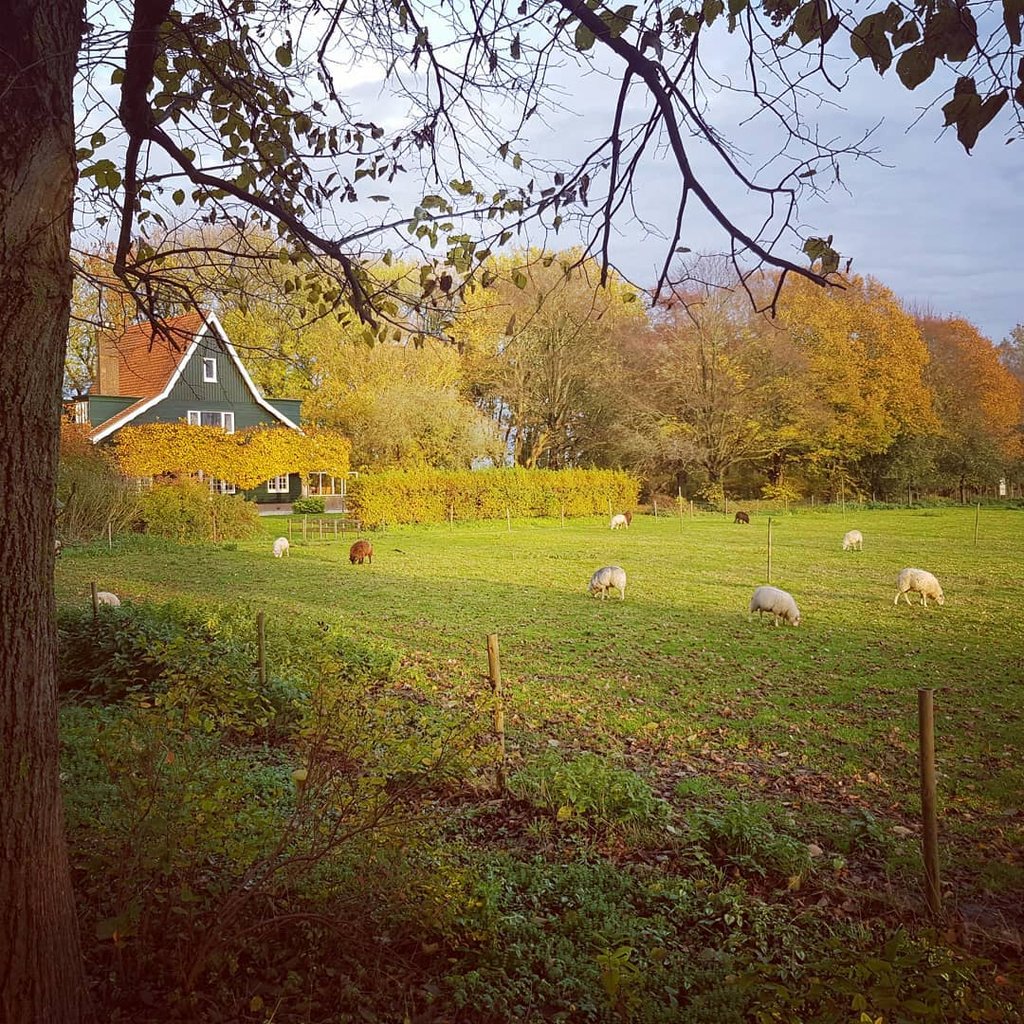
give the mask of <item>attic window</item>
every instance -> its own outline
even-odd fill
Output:
[[[204,357],[202,361],[203,371],[203,382],[217,382],[217,361],[215,357]]]

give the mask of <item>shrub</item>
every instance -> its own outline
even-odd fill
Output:
[[[184,725],[208,732],[217,729],[245,734],[288,731],[309,715],[305,708],[314,686],[323,681],[363,684],[391,680],[399,662],[396,652],[382,643],[365,644],[317,625],[289,622],[287,628],[269,627],[267,650],[268,678],[263,686],[258,682],[255,616],[247,609],[190,607],[179,603],[126,605],[102,609],[95,623],[90,609],[63,609],[58,617],[59,642],[58,681],[61,690],[78,692],[109,702],[133,698],[181,713]]]
[[[191,480],[182,480],[175,483],[160,485],[142,495],[139,502],[139,515],[148,533],[185,543],[195,543],[216,540],[234,540],[251,538],[260,532],[259,512],[256,505],[240,496],[213,494],[205,483]]]
[[[555,752],[549,752],[528,762],[509,782],[509,789],[519,798],[555,814],[559,820],[581,818],[603,826],[618,826],[649,827],[665,822],[668,816],[668,805],[654,795],[650,785],[634,772],[612,766],[603,758],[589,752],[568,760]]]
[[[323,498],[319,497],[304,497],[295,500],[292,505],[292,511],[296,514],[323,514],[325,511],[325,503]]]
[[[557,516],[564,512],[567,516],[607,515],[609,506],[618,511],[636,508],[639,481],[622,471],[590,469],[551,470],[521,469],[446,471],[423,468],[361,475],[350,483],[348,497],[355,513],[364,523],[374,526],[384,523],[439,523],[447,521],[450,509],[458,520],[484,520],[504,517],[508,511],[515,517]]]
[[[82,542],[96,539],[106,533],[108,522],[115,533],[127,528],[136,516],[137,498],[107,452],[88,441],[85,427],[64,421],[61,426],[61,442],[57,494],[64,506],[58,519],[57,534],[65,541]]]

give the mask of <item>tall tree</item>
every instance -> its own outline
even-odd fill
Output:
[[[3,672],[0,720],[0,1018],[13,1024],[77,1021],[84,1015],[87,1001],[63,830],[58,765],[53,576],[55,499],[63,360],[72,290],[70,243],[76,165],[72,84],[84,19],[83,5],[52,0],[24,1],[4,10],[5,39],[0,58],[0,258],[5,272],[4,302],[0,306],[0,391],[5,397],[0,421],[0,533],[5,539],[0,548],[0,664]]]
[[[939,470],[958,491],[962,502],[966,500],[967,488],[992,484],[1009,463],[1021,457],[1024,438],[1020,429],[1024,416],[1024,385],[1001,363],[995,346],[971,324],[963,319],[929,317],[919,322],[931,355],[929,379],[936,398],[942,424],[938,460]]]
[[[548,255],[535,250],[495,260],[488,267],[490,283],[470,288],[450,330],[466,354],[468,380],[478,399],[502,425],[506,441],[518,465],[558,468],[596,459],[597,434],[613,406],[613,390],[608,386],[617,365],[613,342],[617,333],[642,326],[645,312],[636,292],[612,273],[600,289],[601,269],[577,250]]]
[[[905,311],[891,291],[873,279],[851,278],[844,289],[822,294],[808,291],[795,281],[782,297],[779,320],[808,357],[815,391],[829,410],[828,422],[818,436],[813,458],[847,470],[861,458],[886,451],[899,436],[929,433],[936,425],[931,395],[923,375],[930,356],[913,317]]]

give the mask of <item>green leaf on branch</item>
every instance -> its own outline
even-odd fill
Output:
[[[897,62],[896,70],[898,76],[905,87],[912,90],[929,78],[934,71],[935,63],[935,57],[928,50],[924,44],[911,48],[903,53]]]
[[[838,271],[840,255],[832,246],[832,236],[827,239],[812,237],[807,239],[804,244],[803,251],[809,258],[812,265],[819,261],[822,274],[827,275]]]
[[[591,49],[595,42],[596,38],[592,30],[582,23],[577,26],[575,34],[575,47],[581,52],[585,52]]]

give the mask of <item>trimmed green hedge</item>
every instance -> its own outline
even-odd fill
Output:
[[[440,523],[447,520],[451,508],[456,519],[462,521],[501,518],[509,512],[517,518],[543,516],[579,516],[608,513],[610,501],[613,513],[635,509],[638,498],[639,480],[621,471],[594,469],[546,470],[515,469],[450,471],[427,469],[394,471],[362,475],[349,482],[348,499],[354,514],[370,527],[386,523]]]

